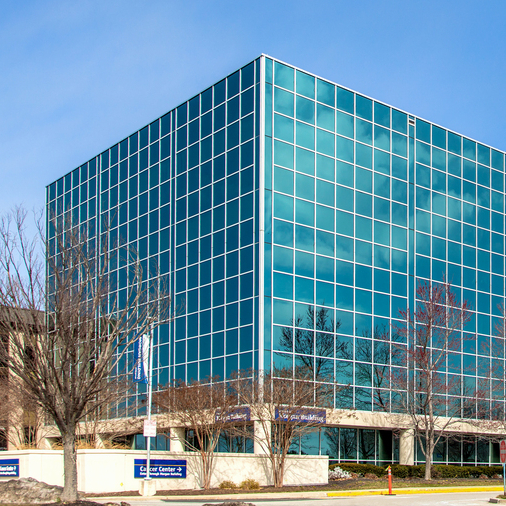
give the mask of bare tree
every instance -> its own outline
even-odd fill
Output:
[[[125,440],[129,435],[141,432],[143,419],[137,415],[135,407],[125,402],[125,398],[134,394],[134,386],[129,375],[122,375],[113,379],[109,378],[104,378],[103,388],[97,398],[98,402],[90,401],[87,410],[87,415],[80,422],[77,429],[77,437],[76,448],[85,449],[102,447],[107,448],[125,448]],[[108,399],[107,405],[104,404],[103,399]]]
[[[200,459],[201,481],[203,489],[209,489],[211,485],[212,472],[214,467],[215,453],[220,439],[226,430],[236,423],[248,418],[247,412],[237,407],[237,399],[224,383],[216,382],[217,378],[207,378],[209,379],[189,383],[178,382],[174,385],[168,385],[159,392],[154,394],[153,401],[159,408],[161,412],[169,413],[171,421],[176,421],[184,427],[185,431],[191,432],[191,437],[185,437],[186,448],[199,454]]]
[[[407,346],[402,348],[405,354],[405,367],[392,369],[388,379],[392,393],[391,410],[408,416],[414,434],[425,457],[425,480],[431,480],[431,466],[434,450],[440,439],[448,436],[448,429],[466,414],[466,399],[461,375],[450,375],[446,373],[446,364],[450,353],[462,350],[462,330],[471,317],[468,301],[459,301],[449,283],[420,283],[416,290],[416,311],[400,310],[400,316],[407,324],[396,327],[397,333],[405,338]],[[466,398],[475,403],[475,391]]]
[[[58,428],[62,436],[64,453],[64,486],[62,501],[73,501],[77,499],[76,435],[79,422],[99,406],[107,406],[110,400],[108,384],[118,376],[127,351],[139,333],[147,332],[150,326],[157,325],[167,318],[168,297],[160,288],[159,280],[149,283],[143,279],[140,264],[134,257],[128,265],[128,292],[122,301],[116,294],[112,271],[112,255],[109,251],[106,231],[99,241],[88,240],[86,230],[64,221],[49,220],[49,237],[46,241],[40,225],[38,237],[31,239],[26,236],[27,214],[21,207],[0,219],[0,333],[6,337],[0,343],[0,360],[23,385],[31,400],[46,413]],[[40,311],[46,309],[46,318],[40,318]],[[48,251],[46,260],[41,252]]]
[[[239,426],[234,429],[247,436],[253,437],[257,444],[263,449],[270,461],[274,487],[283,487],[286,458],[292,444],[296,439],[316,430],[326,422],[326,408],[332,404],[333,386],[313,381],[313,369],[308,368],[304,370],[295,371],[295,377],[291,369],[276,369],[269,373],[249,372],[240,371],[229,383],[230,387],[236,394],[239,404],[251,408],[251,417],[258,425],[259,430],[251,431]]]

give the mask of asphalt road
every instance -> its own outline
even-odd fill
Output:
[[[441,493],[382,496],[377,495],[369,496],[339,497],[308,499],[292,499],[288,498],[270,499],[257,499],[253,497],[244,501],[250,501],[257,506],[286,506],[290,505],[299,506],[423,506],[486,506],[490,498],[498,496],[499,492],[460,492],[458,493]],[[205,503],[210,504],[221,504],[225,499],[195,501],[193,497],[191,500],[173,499],[166,499],[159,497],[148,498],[122,499],[130,502],[131,506],[201,506]]]

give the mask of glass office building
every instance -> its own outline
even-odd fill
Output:
[[[48,186],[47,191],[48,215],[59,218],[66,212],[99,238],[105,223],[110,243],[137,251],[147,275],[167,275],[177,315],[172,323],[159,328],[155,337],[155,383],[162,385],[173,379],[191,380],[213,376],[225,377],[238,369],[257,369],[311,367],[316,378],[335,384],[334,407],[375,412],[378,396],[388,400],[391,391],[375,379],[377,371],[403,366],[392,349],[403,345],[387,334],[403,308],[414,307],[418,281],[449,279],[460,299],[469,301],[473,309],[471,321],[462,332],[462,347],[449,355],[443,375],[463,375],[466,388],[473,388],[490,370],[504,367],[504,340],[493,337],[504,299],[504,153],[451,131],[263,55]],[[355,459],[361,460],[358,450],[367,436],[368,461],[392,460],[379,454],[396,455],[395,441],[384,437],[384,430],[354,429]],[[440,452],[442,462],[488,462],[495,450],[473,442],[474,451],[464,451],[469,442],[449,443]],[[109,272],[120,299],[127,289],[126,263],[119,254]],[[129,403],[142,415],[142,386]],[[324,430],[310,445],[324,453]],[[335,436],[337,457],[348,437]],[[497,403],[504,403],[504,392],[490,389]],[[127,360],[133,365],[133,350]]]

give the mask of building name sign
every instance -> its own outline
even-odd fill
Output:
[[[173,478],[186,478],[187,460],[170,460],[152,459],[150,462],[150,478],[166,479]],[[145,478],[147,468],[146,459],[134,459],[134,478]]]
[[[251,411],[249,407],[242,407],[227,411],[217,410],[215,414],[215,421],[228,422],[243,422],[251,420]]]
[[[296,423],[319,424],[326,424],[326,410],[316,410],[305,408],[295,409],[281,408],[275,407],[275,419],[287,422]]]
[[[19,477],[19,459],[2,459],[0,462],[0,477]]]

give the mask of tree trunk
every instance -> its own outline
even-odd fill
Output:
[[[433,452],[433,436],[429,435],[426,437],[425,466],[425,474],[424,478],[427,482],[431,480],[431,467]]]
[[[79,497],[78,496],[77,465],[77,460],[75,444],[75,431],[68,428],[63,435],[63,446],[64,454],[63,452],[64,466],[64,487],[61,499],[63,502],[77,501]]]
[[[202,488],[206,489],[206,490],[210,488],[211,482],[212,460],[209,455],[205,454],[206,453],[201,453],[203,479],[202,480]]]
[[[281,487],[282,485],[280,482],[279,470],[278,463],[276,463],[273,468],[273,483],[275,488]]]
[[[425,467],[425,475],[424,479],[427,481],[431,481],[431,459],[429,455],[426,456]]]
[[[283,455],[279,463],[278,472],[278,487],[283,487],[284,479],[284,469],[285,459]]]
[[[283,486],[284,470],[284,459],[282,455],[276,455],[273,461],[273,480],[275,488],[279,488]]]

